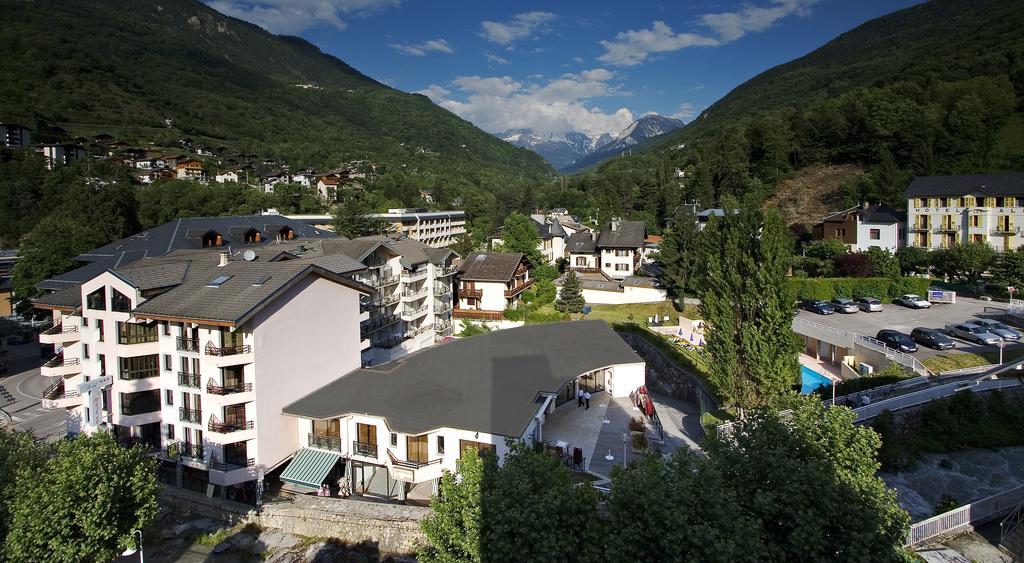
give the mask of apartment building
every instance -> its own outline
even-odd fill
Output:
[[[51,170],[59,166],[66,166],[77,160],[86,158],[86,152],[84,148],[78,145],[72,144],[50,144],[40,144],[32,145],[32,148],[46,159],[46,167]]]
[[[865,203],[861,205],[828,215],[812,227],[812,235],[815,240],[839,239],[853,251],[866,251],[874,247],[895,253],[904,244],[906,233],[906,214],[880,204],[872,205]]]
[[[288,459],[295,448],[296,421],[280,414],[283,407],[360,365],[360,300],[372,290],[350,277],[365,270],[364,265],[343,255],[302,258],[276,256],[274,261],[230,255],[226,250],[175,251],[161,258],[145,258],[125,267],[106,271],[81,284],[39,298],[35,307],[53,312],[54,326],[40,335],[40,342],[56,345],[57,355],[42,366],[42,375],[54,380],[44,395],[46,408],[67,409],[69,434],[111,431],[123,442],[144,443],[157,452],[164,480],[201,491],[213,484],[219,496],[253,502],[263,475]]]
[[[578,272],[602,274],[610,279],[622,280],[634,273],[641,265],[644,254],[647,231],[645,221],[625,221],[614,219],[604,225],[599,233],[591,232],[581,232],[571,235],[567,241],[568,267]]]
[[[501,320],[505,309],[518,307],[522,301],[522,293],[535,283],[530,274],[531,265],[522,253],[483,252],[473,252],[460,263],[457,274],[458,288],[458,304],[454,312],[454,318],[481,320]]]
[[[1024,173],[1002,173],[952,176],[915,177],[907,189],[907,245],[930,249],[948,248],[958,243],[985,242],[998,251],[1013,250],[1020,246],[1023,239],[1020,226],[1024,223]]]
[[[6,147],[25,147],[31,145],[31,130],[17,123],[0,123],[0,143]]]
[[[403,501],[414,499],[424,503],[436,489],[443,471],[456,471],[456,462],[465,450],[494,451],[501,460],[507,450],[506,439],[535,443],[553,438],[546,434],[545,423],[551,418],[577,412],[574,400],[577,388],[623,398],[645,383],[645,365],[642,359],[602,321],[578,321],[525,326],[484,334],[435,347],[399,361],[353,371],[285,407],[283,413],[294,418],[299,447],[280,479],[301,490],[315,490],[323,483],[334,484],[339,477],[349,478],[354,494]]]
[[[387,224],[387,230],[392,233],[397,233],[436,248],[448,247],[456,242],[460,236],[466,233],[465,223],[467,214],[463,211],[428,211],[424,209],[409,209],[397,208],[381,214],[371,214],[370,217]]]

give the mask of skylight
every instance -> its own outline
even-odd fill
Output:
[[[227,275],[223,275],[215,278],[207,284],[207,287],[219,287],[229,280],[233,276]]]
[[[254,287],[259,287],[261,286],[271,279],[271,276],[264,276],[256,281],[251,285]]]
[[[478,254],[475,258],[475,260],[480,261],[482,261],[486,259],[486,255],[484,254]]]

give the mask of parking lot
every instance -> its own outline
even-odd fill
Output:
[[[882,329],[892,329],[908,334],[916,327],[943,329],[946,324],[953,324],[977,318],[1001,319],[1006,304],[983,301],[958,296],[956,304],[933,304],[930,309],[912,309],[893,303],[886,303],[882,312],[867,313],[862,311],[850,314],[837,313],[830,315],[820,315],[802,309],[799,313],[801,318],[835,328],[873,337]],[[998,348],[992,346],[980,346],[954,337],[957,351],[991,351]],[[941,354],[947,354],[951,351],[940,351],[920,346],[914,356],[921,360]],[[1006,343],[1006,349],[1016,348],[1022,344]]]

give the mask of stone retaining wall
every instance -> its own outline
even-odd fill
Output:
[[[288,500],[269,502],[259,510],[239,503],[213,498],[189,491],[166,486],[160,500],[181,511],[199,515],[231,524],[254,523],[260,526],[302,536],[336,538],[349,543],[368,541],[374,543],[383,554],[410,554],[415,552],[416,544],[426,541],[418,524],[430,512],[429,508],[403,505],[301,495]]]
[[[669,396],[674,398],[699,404],[702,412],[714,411],[718,410],[718,405],[712,394],[696,376],[680,367],[666,357],[659,349],[639,335],[627,332],[618,333],[645,361],[647,365],[647,373],[646,384],[651,391]]]

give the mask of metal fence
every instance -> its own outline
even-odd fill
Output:
[[[859,335],[856,343],[883,354],[888,359],[909,368],[919,375],[927,376],[933,373],[913,356],[890,348],[881,341],[875,338],[864,335]]]
[[[908,533],[905,546],[914,546],[933,538],[946,534],[962,531],[973,525],[985,523],[1012,511],[1024,501],[1024,486],[1019,486],[966,505],[950,511],[913,524]]]
[[[894,397],[853,409],[857,416],[857,422],[862,422],[877,416],[886,410],[893,412],[927,403],[933,400],[950,396],[957,392],[966,391],[979,392],[1004,389],[1020,386],[1021,382],[1017,379],[998,379],[966,382],[956,382],[938,386]]]

